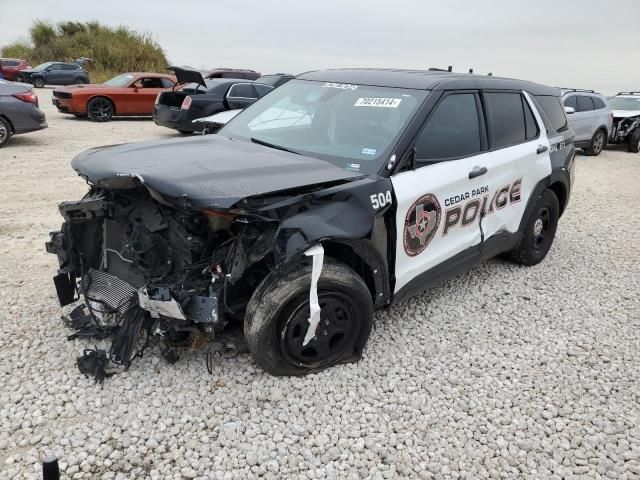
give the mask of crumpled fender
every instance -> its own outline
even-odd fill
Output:
[[[297,263],[307,249],[321,242],[329,256],[332,251],[331,245],[340,245],[359,257],[374,274],[376,304],[387,300],[389,296],[389,260],[393,245],[394,233],[389,236],[389,232],[393,227],[394,205],[392,201],[375,208],[371,196],[381,194],[387,198],[392,198],[393,187],[390,179],[381,177],[366,177],[359,180],[302,196],[302,199],[288,206],[274,235],[273,244],[273,252],[276,268],[284,268],[288,265]]]

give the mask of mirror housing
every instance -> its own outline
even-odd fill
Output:
[[[575,113],[575,109],[573,107],[565,106],[564,109],[566,114],[571,114]]]

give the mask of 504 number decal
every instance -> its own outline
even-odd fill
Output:
[[[392,198],[390,190],[385,191],[387,192],[383,192],[376,194],[370,195],[372,206],[376,210],[392,203]]]

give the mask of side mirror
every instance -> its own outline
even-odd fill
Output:
[[[567,114],[571,114],[575,113],[575,108],[567,106],[565,108],[565,113]]]

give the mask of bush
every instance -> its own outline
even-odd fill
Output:
[[[88,57],[94,61],[84,67],[89,69],[92,82],[99,82],[123,72],[134,71],[163,72],[167,64],[165,53],[159,44],[148,34],[140,34],[122,26],[115,28],[108,27],[97,22],[61,22],[56,24],[38,19],[30,29],[30,42],[16,42],[7,46],[2,49],[1,56],[27,59],[33,66],[48,61],[73,61],[80,57]]]

